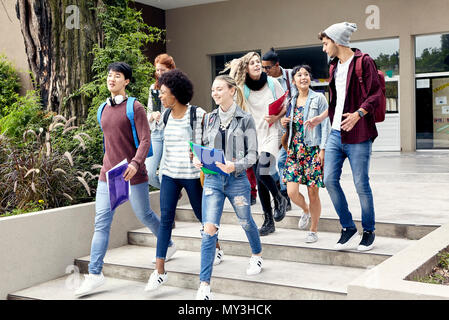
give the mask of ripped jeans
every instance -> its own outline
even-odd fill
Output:
[[[236,176],[233,174],[226,176],[220,174],[216,175],[206,174],[203,188],[202,207],[202,223],[204,227],[207,223],[215,225],[218,230],[226,196],[230,201],[236,214],[239,222],[245,232],[253,254],[260,254],[262,250],[258,228],[252,217],[250,204],[251,200],[250,192],[251,190],[245,171]],[[203,230],[202,233],[201,256],[201,264],[200,281],[210,283],[215,255],[216,244],[219,230],[212,236]]]

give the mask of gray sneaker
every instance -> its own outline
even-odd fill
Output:
[[[300,219],[298,224],[298,228],[301,230],[303,230],[307,229],[310,221],[310,214],[307,214],[303,212],[303,213]]]
[[[313,243],[318,241],[318,236],[316,232],[309,232],[307,235],[306,239],[305,240],[306,243]]]

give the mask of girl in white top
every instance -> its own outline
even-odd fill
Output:
[[[259,231],[261,236],[267,235],[275,231],[273,217],[276,221],[280,221],[284,218],[287,204],[287,199],[283,197],[272,175],[276,172],[276,158],[281,146],[282,129],[279,121],[286,112],[285,106],[280,113],[276,115],[268,115],[269,104],[273,102],[283,94],[284,90],[277,80],[268,76],[262,70],[261,58],[257,52],[250,52],[239,59],[235,59],[229,64],[230,72],[230,76],[234,78],[238,84],[243,90],[247,103],[248,110],[252,115],[255,121],[257,134],[259,159],[256,165],[256,173],[258,192],[265,218],[263,225]],[[271,206],[270,193],[274,199],[274,214]]]
[[[151,141],[153,153],[153,156],[146,159],[145,163],[148,175],[150,185],[158,189],[161,187],[162,171],[163,156],[164,136],[164,130],[161,124],[161,114],[166,110],[159,98],[160,88],[159,79],[163,73],[176,68],[175,62],[172,57],[164,53],[157,56],[154,61],[156,81],[150,87],[148,101],[148,106],[147,117],[149,122],[151,133]],[[159,166],[159,174],[156,173]]]

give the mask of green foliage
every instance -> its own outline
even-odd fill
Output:
[[[62,116],[44,112],[37,91],[31,91],[24,97],[18,97],[5,108],[7,115],[0,119],[0,187],[0,217],[72,204],[93,201],[98,174],[94,176],[90,171],[97,170],[103,159],[103,137],[96,118],[96,113],[99,106],[110,94],[107,88],[107,67],[111,62],[124,61],[133,68],[133,80],[127,87],[127,94],[136,97],[143,105],[147,104],[149,86],[153,80],[154,68],[141,50],[150,42],[161,41],[164,31],[149,26],[144,23],[140,12],[128,7],[129,0],[103,0],[104,5],[95,9],[103,31],[102,45],[97,45],[91,52],[94,58],[91,68],[95,75],[93,81],[86,84],[66,99],[82,95],[92,100],[87,119],[80,127],[74,125],[74,118],[66,119]]]
[[[437,256],[439,259],[438,264],[434,267],[429,275],[422,277],[418,277],[413,280],[426,283],[449,285],[449,251],[445,251],[438,254]]]
[[[4,54],[0,54],[0,118],[7,113],[7,108],[14,104],[17,100],[19,96],[19,91],[20,87],[19,82],[19,77],[14,67],[11,62],[7,60],[6,56]]]
[[[63,140],[64,136],[77,128],[73,124],[75,117],[68,120],[59,115],[55,115],[46,130],[40,127],[37,131],[29,129],[23,132],[23,142],[19,144],[4,135],[0,135],[0,184],[2,195],[0,202],[0,214],[11,212],[33,211],[82,202],[87,196],[91,197],[91,188],[88,183],[96,178],[91,172],[80,170],[74,159],[76,155],[86,151],[85,141],[90,138],[87,134],[78,132],[73,138],[77,141],[77,146],[70,151],[63,152],[53,146],[54,141]],[[83,195],[79,192],[84,189]]]
[[[43,110],[38,92],[29,90],[25,96],[19,96],[16,102],[15,102],[9,107],[5,107],[6,115],[2,118],[0,118],[0,133],[5,135],[12,139],[18,140],[21,139],[23,131],[26,129],[37,129],[40,127],[48,125],[51,120],[51,115],[46,114]]]
[[[154,72],[154,68],[142,51],[145,45],[149,42],[161,41],[163,36],[163,31],[155,27],[151,27],[145,24],[141,16],[141,12],[128,7],[128,0],[122,0],[120,1],[114,1],[116,6],[107,5],[97,8],[97,15],[102,27],[104,34],[104,42],[103,47],[96,45],[93,50],[94,60],[92,65],[92,69],[95,75],[93,81],[83,86],[76,94],[84,94],[92,99],[91,109],[88,115],[93,116],[99,106],[110,94],[107,88],[106,80],[107,78],[107,67],[110,63],[121,61],[128,63],[132,67],[134,80],[127,87],[127,94],[136,97],[142,104],[146,105],[147,103],[149,88]],[[123,5],[116,5],[119,3]]]

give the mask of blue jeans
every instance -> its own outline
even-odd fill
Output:
[[[225,198],[229,199],[235,211],[240,224],[245,232],[253,254],[259,254],[262,250],[258,228],[252,217],[250,203],[251,205],[250,184],[244,171],[243,173],[236,178],[232,173],[228,176],[206,174],[205,177],[202,201],[202,208],[203,217],[202,222],[203,226],[207,223],[213,224],[219,229]],[[218,231],[212,236],[202,230],[201,263],[200,281],[210,283],[215,253],[216,243],[218,239]]]
[[[278,154],[278,166],[280,177],[279,176],[280,183],[280,187],[281,191],[286,191],[287,189],[286,185],[283,181],[284,172],[285,164],[287,158],[287,154],[286,150],[282,147]]]
[[[106,182],[98,181],[95,206],[96,213],[95,218],[95,228],[91,246],[91,254],[89,266],[89,274],[100,274],[103,266],[103,260],[108,247],[110,230],[115,210],[110,211],[110,205],[109,194]],[[131,186],[130,204],[137,218],[157,237],[160,223],[160,219],[151,208],[148,187],[148,183],[147,182]],[[170,239],[170,245],[172,244]]]
[[[182,189],[185,188],[191,205],[195,215],[201,223],[202,217],[201,208],[202,188],[200,179],[175,179],[163,174],[162,179],[160,194],[161,220],[159,228],[156,253],[156,257],[160,259],[165,259],[167,250],[171,236],[173,223],[175,218],[176,208],[178,201],[179,195]]]
[[[163,136],[163,131],[158,130],[151,133],[151,140],[153,155],[145,160],[145,163],[150,185],[160,190],[161,184],[162,174],[162,170],[159,170],[159,176],[155,173],[160,165],[163,152],[164,139]]]
[[[375,227],[375,214],[374,210],[373,197],[369,182],[369,169],[372,144],[371,140],[356,144],[342,144],[340,131],[332,129],[326,144],[324,167],[324,183],[328,192],[334,207],[340,219],[340,222],[343,228],[356,228],[349,210],[347,201],[340,184],[340,178],[344,161],[347,157],[350,163],[353,179],[360,202],[362,213],[362,226],[364,231],[374,231]]]

